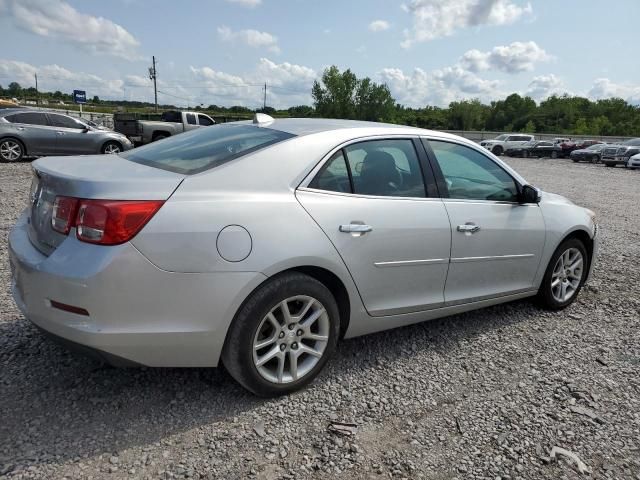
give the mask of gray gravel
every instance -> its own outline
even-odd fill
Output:
[[[640,279],[638,273],[640,246],[640,173],[562,160],[506,159],[535,185],[564,195],[598,213],[603,244],[593,280],[570,309],[557,313],[542,312],[527,300],[341,343],[326,371],[310,388],[285,398],[262,400],[245,393],[223,370],[137,369],[110,369],[71,353],[43,338],[20,314],[10,298],[6,237],[27,196],[30,176],[29,163],[0,166],[0,478],[315,478],[560,479],[585,478],[640,479]],[[329,428],[332,422],[354,423],[355,427]],[[567,450],[577,461],[553,446]]]

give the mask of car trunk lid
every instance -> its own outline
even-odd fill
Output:
[[[186,176],[131,162],[116,155],[98,155],[93,156],[57,157],[43,158],[33,162],[34,176],[32,182],[30,197],[29,236],[33,245],[46,255],[51,254],[64,240],[66,236],[53,230],[51,223],[54,199],[58,196],[67,196],[85,199],[126,200],[167,200]]]

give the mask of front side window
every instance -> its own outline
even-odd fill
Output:
[[[187,114],[186,115],[187,123],[190,125],[196,125],[196,116],[193,114],[189,113]]]
[[[198,118],[199,125],[204,126],[210,126],[214,124],[212,120],[208,117],[205,115],[200,114],[199,113]]]
[[[50,121],[53,126],[61,128],[84,129],[87,127],[84,124],[74,118],[63,115],[55,114],[49,114]]]
[[[449,198],[460,199],[504,201],[518,202],[518,190],[515,181],[508,173],[492,160],[476,150],[462,145],[440,141],[431,140],[429,142],[446,183]]]
[[[11,115],[5,117],[9,122],[13,123],[17,123],[30,125],[34,125],[47,126],[48,124],[47,119],[45,114],[41,113],[29,112],[19,113]]]
[[[197,129],[137,148],[120,154],[121,157],[134,162],[186,175],[198,173],[215,167],[260,149],[291,138],[296,135],[272,129],[248,125],[235,125],[230,124],[217,126],[211,129]]]

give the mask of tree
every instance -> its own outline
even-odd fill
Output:
[[[527,133],[531,133],[531,134],[536,132],[536,128],[534,122],[531,120],[529,120],[526,124],[524,128],[524,132]]]
[[[11,82],[8,87],[8,91],[9,95],[14,96],[19,96],[22,92],[22,88],[19,83],[15,82]]]
[[[387,86],[383,84],[377,84],[367,77],[360,79],[349,69],[341,73],[335,65],[324,70],[321,82],[315,81],[312,90],[316,112],[322,117],[331,118],[356,119],[374,121],[392,121],[395,113],[395,102]]]
[[[93,98],[92,103],[96,104],[100,104],[100,100],[98,96],[96,94]]]
[[[313,107],[304,105],[297,106],[291,107],[287,110],[289,116],[298,118],[309,117],[313,116],[315,112],[314,111]]]

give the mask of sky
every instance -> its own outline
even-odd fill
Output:
[[[541,100],[553,94],[567,93],[596,99],[616,96],[640,105],[640,73],[638,25],[640,0],[199,0],[0,0],[0,86],[16,81],[25,87],[32,86],[37,72],[40,91],[84,89],[89,97],[135,100],[153,100],[153,86],[147,75],[152,55],[157,56],[158,102],[182,106],[211,105],[262,107],[263,85],[267,84],[267,105],[279,108],[312,103],[311,88],[327,66],[334,65],[388,85],[396,101],[411,107],[446,106],[453,100],[477,98],[486,103],[515,92]]]

